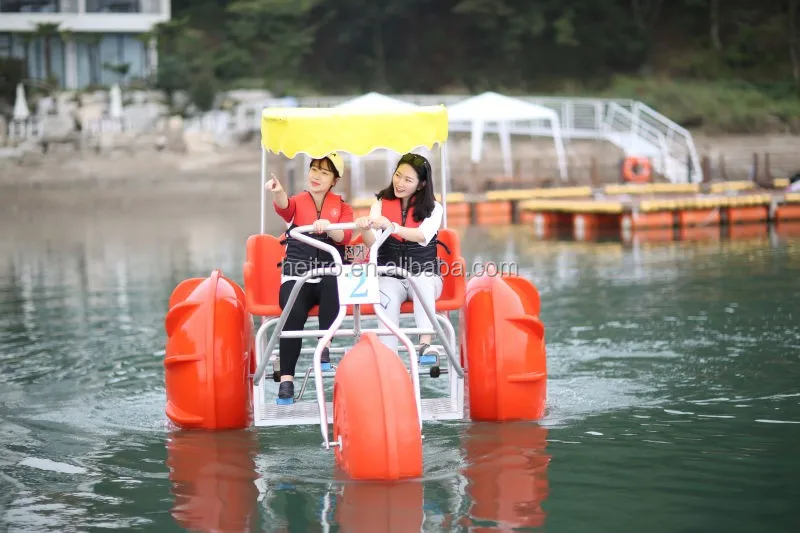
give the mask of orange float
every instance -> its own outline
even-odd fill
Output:
[[[258,489],[254,482],[259,478],[256,472],[255,458],[258,448],[257,436],[253,431],[243,430],[217,432],[197,431],[178,431],[170,434],[166,443],[168,474],[175,500],[171,510],[172,517],[183,529],[195,531],[236,532],[252,531],[258,520]]]
[[[622,176],[625,181],[632,183],[647,183],[651,181],[652,177],[652,166],[650,161],[648,158],[640,157],[628,157],[623,161],[622,170]]]
[[[366,333],[341,360],[334,379],[333,400],[333,439],[341,444],[335,448],[336,462],[351,478],[393,480],[417,477],[422,475],[422,438],[414,392],[408,371],[398,355],[379,341],[375,333]]]
[[[546,398],[546,358],[543,325],[539,318],[540,302],[538,291],[532,283],[524,278],[512,275],[495,276],[485,275],[471,279],[467,286],[463,311],[461,348],[467,379],[466,395],[468,393],[470,417],[474,420],[537,420],[543,416]]]
[[[252,318],[245,308],[245,294],[237,284],[223,275],[218,269],[207,278],[193,278],[181,282],[172,293],[165,321],[167,339],[164,362],[167,403],[166,414],[171,421],[181,428],[222,429],[236,429],[248,427],[252,420],[252,382],[250,376],[254,368],[253,353]]]

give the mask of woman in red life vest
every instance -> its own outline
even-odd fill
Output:
[[[353,209],[331,190],[343,174],[344,166],[342,157],[336,153],[331,153],[325,158],[312,160],[308,176],[307,190],[289,198],[276,177],[272,175],[266,187],[272,194],[275,212],[284,219],[288,227],[286,234],[286,256],[282,266],[282,277],[278,303],[283,309],[297,280],[312,269],[335,265],[329,253],[301,242],[288,235],[295,226],[313,225],[316,233],[310,233],[312,237],[335,247],[344,259],[344,246],[351,240],[352,232],[339,230],[325,231],[328,224],[353,222]],[[323,331],[331,326],[339,312],[339,302],[336,276],[329,275],[309,279],[303,285],[285,323],[283,331],[303,330],[312,306],[319,305],[319,326]],[[279,386],[278,403],[292,403],[294,396],[293,376],[302,345],[302,339],[282,339],[280,341],[280,366],[281,382]],[[322,353],[322,363],[330,361],[329,350],[327,346]]]
[[[395,223],[395,231],[380,247],[377,260],[378,265],[397,266],[406,269],[414,278],[423,298],[431,308],[435,310],[435,301],[442,293],[442,281],[437,254],[437,234],[442,222],[443,210],[441,204],[435,201],[431,166],[427,158],[410,152],[400,159],[389,185],[377,194],[378,201],[371,206],[370,215],[355,221],[363,236],[364,242],[368,247],[374,243],[376,236],[370,228],[388,229]],[[408,280],[399,276],[380,276],[381,304],[393,322],[398,324],[401,304],[408,299],[413,299],[415,321],[418,328],[433,329],[432,325]],[[430,347],[432,335],[420,335],[419,357]],[[390,348],[396,350],[398,341],[396,335],[380,336],[381,341]]]

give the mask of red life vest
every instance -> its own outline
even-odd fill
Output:
[[[292,226],[312,225],[316,220],[323,219],[331,221],[331,223],[338,223],[342,213],[342,197],[336,193],[329,192],[324,196],[322,208],[318,210],[313,197],[310,192],[305,191],[294,196],[295,208],[294,216],[292,222]]]
[[[413,228],[419,227],[421,223],[414,220],[414,207],[409,205],[404,216],[403,216],[401,200],[397,199],[393,200],[381,199],[381,214],[387,218],[392,222],[396,223],[401,226]],[[403,243],[404,239],[397,234],[393,232],[392,236]]]
[[[437,253],[438,240],[435,235],[428,244],[424,246],[420,243],[407,241],[394,232],[384,242],[378,250],[378,265],[385,266],[398,266],[415,275],[424,272],[439,272]],[[400,199],[393,200],[381,199],[381,214],[391,221],[405,227],[412,228],[418,228],[422,223],[414,220],[414,206],[409,206],[404,216]]]
[[[320,268],[334,265],[333,257],[327,252],[297,240],[290,236],[289,232],[295,227],[309,225],[320,219],[325,219],[333,223],[340,223],[344,204],[340,195],[330,192],[324,197],[322,206],[319,210],[310,192],[305,191],[292,197],[295,205],[294,213],[289,226],[286,231],[286,237],[283,242],[287,245],[285,257],[282,266],[284,275],[301,276],[313,268]],[[343,264],[349,263],[345,259],[345,248],[344,243],[339,243],[330,238],[326,233],[320,234],[308,233],[310,237],[330,245],[337,249],[342,259]]]

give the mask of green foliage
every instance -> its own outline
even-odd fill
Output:
[[[0,111],[5,107],[10,111],[13,107],[16,96],[16,88],[18,84],[27,78],[26,66],[22,59],[6,57],[0,57]]]
[[[279,95],[318,92],[329,94],[374,90],[391,93],[457,91],[553,92],[570,85],[576,92],[633,97],[654,104],[659,110],[711,128],[764,128],[793,114],[800,84],[800,49],[790,9],[800,1],[752,2],[745,0],[535,0],[230,0],[173,1],[174,20],[155,30],[159,45],[158,85],[170,92],[184,88],[210,106],[209,91],[231,87],[263,87]]]

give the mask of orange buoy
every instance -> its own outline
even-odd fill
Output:
[[[254,359],[252,318],[245,308],[245,295],[241,288],[216,269],[208,278],[193,278],[184,281],[177,286],[171,295],[165,321],[167,339],[165,357],[166,414],[173,423],[182,428],[223,429],[238,429],[248,427],[252,422],[252,378]]]
[[[499,531],[508,531],[517,529],[538,528],[544,526],[546,514],[542,505],[549,495],[548,468],[551,457],[546,452],[548,429],[533,423],[476,423],[468,427],[463,438],[466,466],[462,472],[468,482],[466,490],[472,502],[469,512],[469,518],[476,521],[493,522]]]
[[[364,480],[395,480],[422,476],[422,446],[421,433],[412,382],[407,368],[397,354],[380,342],[374,333],[366,333],[340,361],[334,380],[333,397],[333,442],[341,438],[341,445],[335,449],[336,463],[350,478]]]
[[[194,531],[252,531],[258,517],[258,501],[259,491],[255,483],[258,478],[255,462],[258,446],[256,434],[248,430],[218,432],[192,431],[176,431],[169,435],[166,446],[168,474],[175,500],[170,514],[181,527]]]
[[[525,278],[505,274],[501,276],[487,275],[472,278],[467,285],[461,319],[462,323],[461,336],[462,358],[467,374],[467,386],[465,394],[468,398],[470,417],[474,420],[498,421],[511,420],[536,420],[543,417],[546,399],[546,352],[543,325],[539,318],[540,298],[537,288]]]
[[[631,183],[647,183],[651,181],[652,175],[652,168],[650,160],[648,158],[640,157],[628,157],[623,161],[622,174],[624,180]]]

